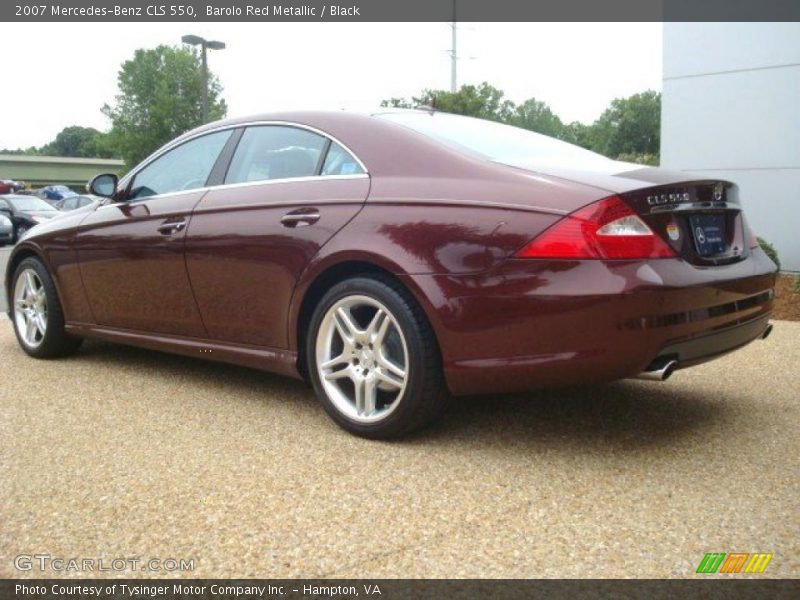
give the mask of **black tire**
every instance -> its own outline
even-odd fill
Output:
[[[61,357],[74,353],[82,343],[82,339],[71,336],[65,332],[63,311],[58,296],[55,285],[45,265],[38,258],[30,257],[21,261],[15,270],[11,286],[11,297],[9,301],[12,305],[12,317],[15,333],[22,349],[30,356],[43,359]],[[18,279],[27,268],[35,271],[45,292],[47,307],[47,320],[46,331],[38,346],[32,347],[25,342],[18,327],[17,316],[17,307],[13,305],[13,297]]]
[[[386,439],[399,437],[430,424],[445,412],[449,399],[442,371],[441,356],[436,338],[423,312],[411,294],[393,278],[376,274],[367,274],[350,278],[335,285],[324,295],[314,310],[306,336],[306,362],[310,379],[316,394],[325,409],[334,421],[345,430],[359,436],[374,439]],[[316,356],[316,342],[318,333],[327,312],[338,301],[351,295],[361,295],[373,298],[390,310],[400,327],[408,348],[407,383],[398,405],[391,413],[381,420],[371,423],[364,423],[353,420],[338,409],[328,396],[320,381]]]

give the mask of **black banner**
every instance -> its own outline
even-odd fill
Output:
[[[36,580],[0,580],[0,597],[4,600],[15,599],[42,600],[135,599],[182,600],[231,599],[241,600],[288,599],[306,600],[323,598],[336,600],[373,598],[382,600],[484,598],[510,600],[541,597],[618,598],[645,598],[652,600],[663,598],[712,598],[795,599],[800,592],[800,581],[794,580],[737,579],[732,577],[721,579],[664,580],[360,580],[317,579],[313,580],[272,580],[260,579],[224,580],[204,579],[190,580],[92,579]]]
[[[10,0],[0,3],[0,17],[1,21],[36,22],[167,22],[236,21],[240,22],[343,21],[383,22],[470,21],[500,22],[507,21],[593,21],[598,22],[627,21],[800,21],[800,1],[792,0],[455,0],[342,0],[336,3],[317,0],[175,0],[171,3],[153,0]]]

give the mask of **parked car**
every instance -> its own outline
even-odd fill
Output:
[[[52,205],[58,210],[65,212],[81,208],[98,201],[99,199],[95,197],[87,195],[75,195],[66,197],[60,200],[53,201]]]
[[[14,229],[12,221],[5,214],[0,214],[0,247],[14,243]]]
[[[0,195],[0,213],[11,220],[14,230],[13,242],[18,241],[29,229],[38,224],[45,222],[61,213],[42,199],[35,196],[12,194]]]
[[[9,179],[0,179],[0,194],[16,193],[17,192],[24,189],[26,183]]]
[[[372,114],[316,112],[283,113],[212,123],[183,135],[153,154],[118,182],[115,175],[99,175],[88,186],[95,195],[110,198],[103,206],[89,205],[36,228],[14,249],[5,274],[13,321],[21,348],[33,357],[51,357],[74,352],[84,336],[255,367],[309,380],[325,409],[338,424],[355,434],[377,438],[401,435],[438,417],[452,395],[516,391],[545,386],[587,384],[637,376],[655,380],[721,355],[769,333],[776,269],[746,224],[736,186],[730,182],[615,161],[558,140],[506,125],[436,112],[387,110]]]
[[[52,186],[47,186],[40,189],[39,194],[42,199],[53,201],[58,201],[68,197],[77,196],[76,192],[64,185],[50,185]]]

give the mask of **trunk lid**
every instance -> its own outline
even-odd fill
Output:
[[[666,241],[679,256],[690,263],[702,266],[729,264],[744,259],[749,253],[747,233],[736,186],[730,182],[716,179],[687,180],[687,173],[600,158],[581,165],[580,169],[557,163],[549,164],[538,161],[504,161],[504,164],[598,188],[617,195],[625,201],[659,237]]]

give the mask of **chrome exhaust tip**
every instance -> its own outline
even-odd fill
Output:
[[[634,378],[653,381],[663,381],[667,380],[678,366],[678,362],[675,360],[669,360],[667,361],[636,375]]]
[[[760,339],[764,340],[765,339],[771,334],[773,329],[773,325],[772,324],[768,324],[766,328],[764,330],[760,337]]]

